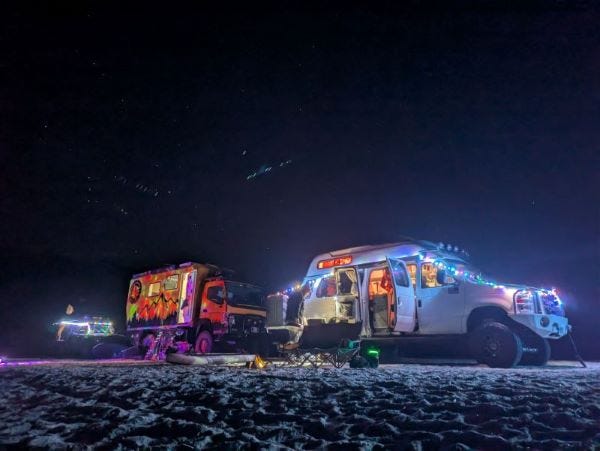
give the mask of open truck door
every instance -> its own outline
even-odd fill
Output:
[[[393,332],[413,332],[416,325],[416,316],[415,293],[404,261],[398,259],[386,258],[388,267],[392,275],[394,291],[394,304],[392,307],[395,313],[395,324],[393,327]]]

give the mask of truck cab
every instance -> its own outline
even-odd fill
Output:
[[[458,251],[456,247],[424,241],[409,240],[399,243],[351,248],[319,255],[313,259],[303,283],[306,292],[304,310],[306,324],[360,324],[360,337],[442,336],[467,335],[470,352],[477,360],[492,366],[512,366],[520,362],[524,364],[545,364],[549,357],[549,346],[546,340],[560,338],[569,332],[569,326],[560,299],[555,291],[524,286],[499,284],[487,279],[469,263],[466,253]],[[355,326],[347,330],[358,330]]]
[[[218,345],[236,349],[248,347],[254,337],[266,332],[265,325],[266,311],[262,290],[255,285],[229,280],[226,273],[219,268],[211,265],[190,262],[149,271],[134,275],[131,280],[126,306],[126,316],[127,330],[134,340],[148,357],[161,358],[168,349],[182,351],[193,350],[197,353],[210,353]]]
[[[207,353],[212,351],[212,344],[206,333],[202,335],[202,331],[210,332],[212,340],[235,342],[237,338],[266,332],[266,312],[264,294],[260,288],[250,284],[232,281],[221,278],[213,278],[206,281],[203,287],[199,315],[198,325],[200,332],[196,340],[194,348],[197,353]]]

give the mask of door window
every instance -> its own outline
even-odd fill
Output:
[[[421,264],[421,288],[434,288],[455,283],[455,280],[450,276],[446,274],[445,279],[443,284],[438,282],[438,268],[435,264],[430,262],[426,262]]]
[[[217,304],[222,304],[224,299],[224,291],[222,286],[212,286],[207,288],[206,297],[208,300]]]
[[[395,284],[402,287],[409,287],[409,280],[408,275],[404,266],[400,261],[394,260],[390,260],[390,264]]]

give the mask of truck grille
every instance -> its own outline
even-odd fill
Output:
[[[230,333],[246,334],[259,333],[263,332],[265,327],[265,322],[264,318],[260,317],[249,316],[241,315],[233,315],[233,319],[230,319],[229,327]]]

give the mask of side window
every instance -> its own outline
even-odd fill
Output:
[[[338,293],[341,295],[353,295],[357,294],[357,286],[356,273],[353,268],[348,270],[338,271]]]
[[[160,287],[161,283],[159,282],[155,282],[148,285],[148,297],[150,297],[157,296],[160,292]]]
[[[167,277],[164,281],[164,288],[166,291],[173,290],[177,289],[178,285],[179,276],[177,274]]]
[[[207,288],[206,296],[208,300],[218,304],[222,304],[223,303],[224,295],[224,291],[222,286],[212,286]]]
[[[442,285],[438,284],[436,279],[437,273],[437,267],[432,263],[423,263],[421,266],[421,288],[434,288]]]
[[[325,297],[329,297],[337,295],[336,282],[334,275],[330,275],[322,278],[317,288],[316,293],[316,297],[320,298]]]
[[[406,265],[412,284],[413,288],[417,286],[416,278],[417,274],[417,265],[413,263],[410,263]]]
[[[315,280],[313,279],[311,280],[306,280],[302,286],[301,288],[301,292],[303,296],[304,299],[307,299],[311,297],[313,289],[314,289]]]
[[[421,288],[435,288],[454,283],[454,279],[450,276],[446,275],[444,284],[439,283],[437,279],[438,275],[438,268],[435,264],[427,262],[421,265]]]
[[[403,265],[399,262],[395,260],[390,260],[391,267],[395,284],[398,286],[407,287],[409,286],[409,282],[408,275]]]

